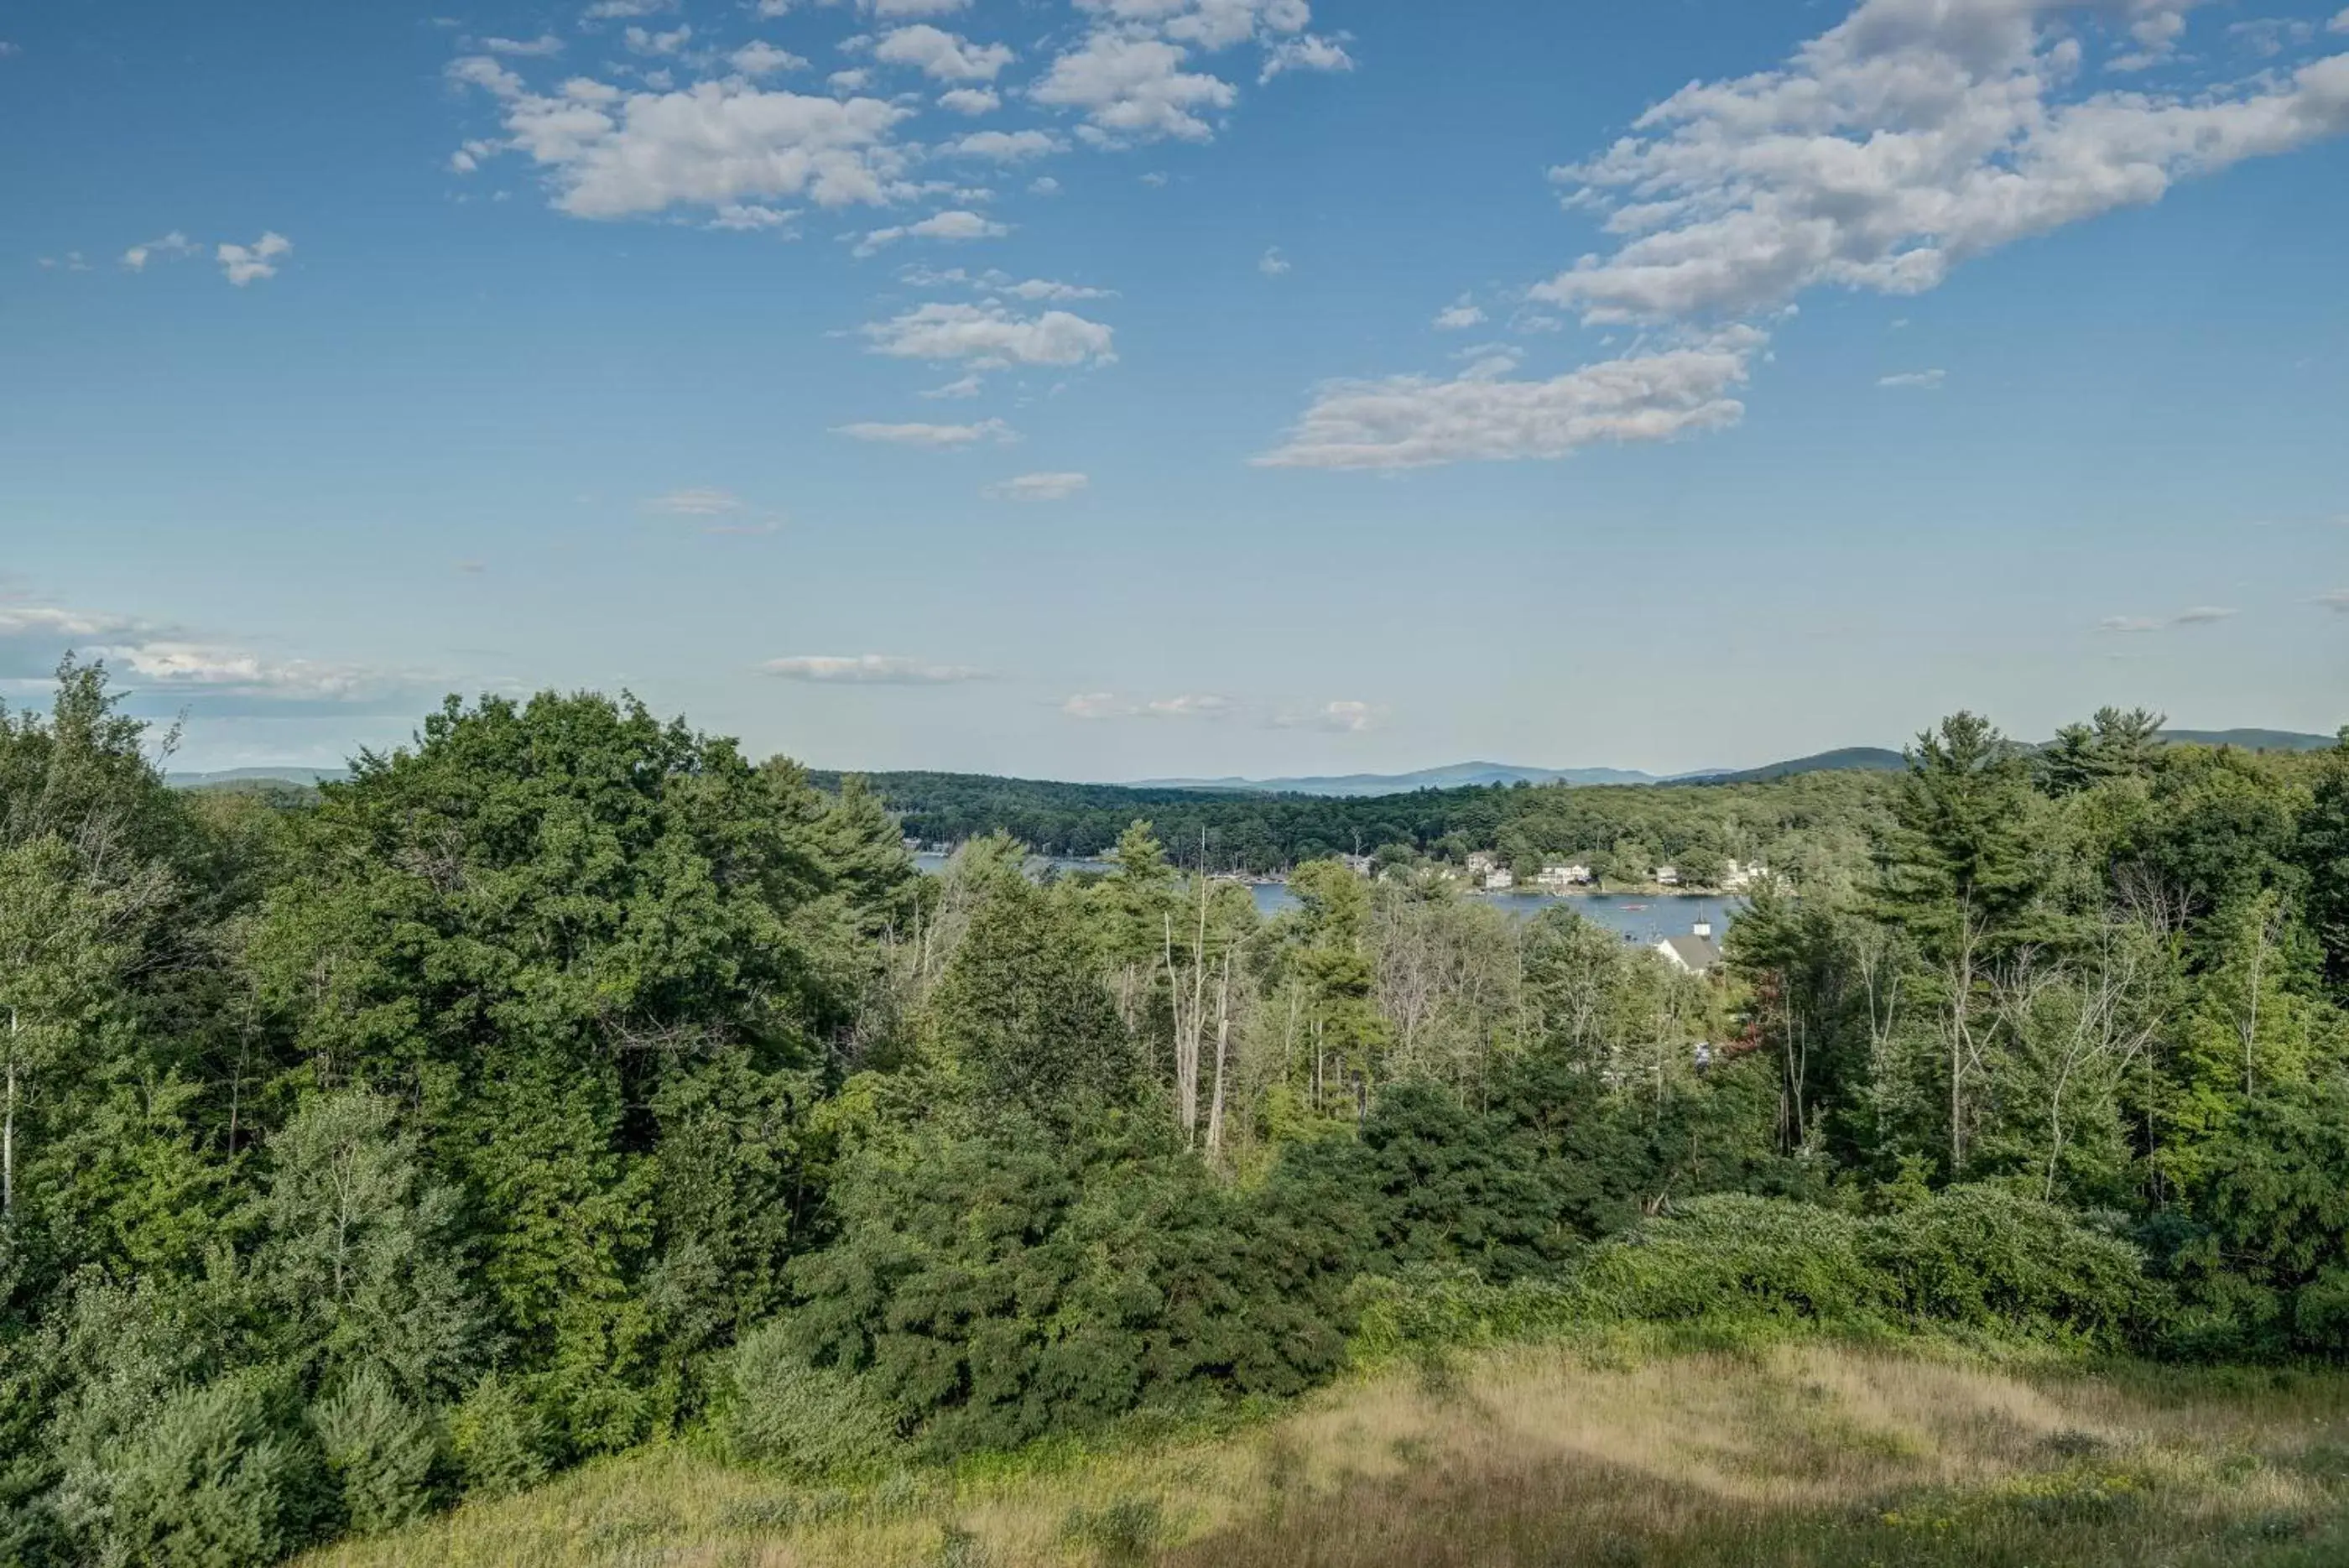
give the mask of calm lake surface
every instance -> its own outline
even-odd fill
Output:
[[[1629,940],[1650,941],[1670,935],[1687,934],[1696,922],[1711,921],[1717,938],[1744,907],[1744,899],[1715,895],[1643,895],[1598,894],[1559,896],[1543,893],[1478,894],[1466,895],[1494,904],[1517,919],[1530,919],[1553,906],[1565,905],[1595,923],[1623,934]],[[1257,884],[1250,888],[1260,914],[1269,917],[1297,907],[1299,901],[1284,884]],[[1103,860],[1040,857],[1036,864],[1066,872],[1106,873],[1114,867]],[[926,852],[914,857],[922,871],[936,873],[944,867],[946,856]]]

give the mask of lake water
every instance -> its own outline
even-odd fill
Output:
[[[1476,893],[1466,895],[1495,905],[1515,918],[1530,919],[1553,906],[1565,905],[1597,924],[1621,933],[1628,940],[1650,942],[1666,936],[1688,934],[1699,921],[1711,922],[1717,938],[1744,906],[1744,899],[1715,895],[1632,895],[1599,893],[1559,896],[1541,892],[1494,894]],[[1250,889],[1259,912],[1268,918],[1298,906],[1299,901],[1285,884],[1254,884]],[[1106,860],[1040,857],[1038,864],[1063,871],[1104,873],[1113,868]],[[926,852],[914,857],[922,870],[935,873],[944,867],[946,856]]]

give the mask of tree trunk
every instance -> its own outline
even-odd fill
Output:
[[[1226,1071],[1230,1029],[1230,992],[1232,956],[1228,950],[1225,955],[1218,1002],[1217,1044],[1214,1067],[1213,1087],[1206,1137],[1207,1152],[1211,1159],[1219,1157],[1222,1143],[1226,1098]]]
[[[20,1025],[16,1009],[11,1006],[9,1015],[9,1035],[5,1070],[5,1118],[0,1118],[0,1215],[13,1214],[14,1181],[14,1116],[16,1101],[17,1081],[17,1063],[16,1047]]]

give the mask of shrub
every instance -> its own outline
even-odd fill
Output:
[[[370,1366],[363,1367],[310,1411],[310,1419],[351,1527],[366,1534],[398,1527],[413,1520],[431,1506],[431,1474],[439,1451],[430,1420],[401,1401],[385,1374]]]
[[[543,1480],[550,1469],[543,1425],[534,1407],[512,1382],[493,1372],[480,1381],[454,1412],[450,1424],[450,1441],[469,1496],[496,1498],[525,1490]]]
[[[727,1382],[716,1417],[716,1428],[728,1454],[740,1460],[769,1466],[806,1480],[867,1467],[885,1453],[896,1436],[895,1422],[885,1407],[869,1397],[858,1379],[834,1369],[811,1367],[793,1347],[788,1324],[779,1320],[760,1325],[747,1334],[728,1357]]]
[[[95,1455],[96,1465],[66,1483],[75,1521],[99,1563],[152,1564],[161,1568],[233,1568],[274,1560],[309,1537],[323,1501],[316,1453],[297,1427],[278,1421],[271,1389],[260,1376],[247,1374],[182,1390],[163,1402],[152,1419]]]
[[[1920,1204],[1872,1221],[1866,1230],[1864,1251],[1889,1285],[1889,1304],[1913,1317],[1973,1327],[2078,1334],[2099,1341],[2116,1341],[2152,1318],[2158,1299],[2144,1272],[2142,1253],[2126,1241],[2092,1232],[2061,1209],[1991,1186],[1962,1186],[1943,1190]]]
[[[1726,1195],[1698,1199],[1593,1249],[1574,1277],[1578,1295],[1603,1315],[1653,1321],[1682,1321],[1725,1315],[1854,1320],[1874,1315],[1885,1297],[1886,1280],[1865,1254],[1863,1222],[1837,1211],[1767,1199]]]

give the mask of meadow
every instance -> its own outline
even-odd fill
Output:
[[[311,1555],[309,1568],[420,1568],[424,1564],[725,1565],[729,1568],[951,1568],[1147,1563],[1185,1568],[1763,1564],[1833,1568],[1920,1563],[1982,1567],[2338,1563],[2349,1556],[2349,1377],[2333,1372],[2194,1370],[2135,1363],[2019,1361],[1947,1347],[1806,1339],[1712,1346],[1615,1333],[1391,1362],[1255,1421],[1081,1448],[1051,1443],[948,1469],[898,1470],[856,1485],[794,1486],[678,1443],[593,1463],[529,1493]]]

